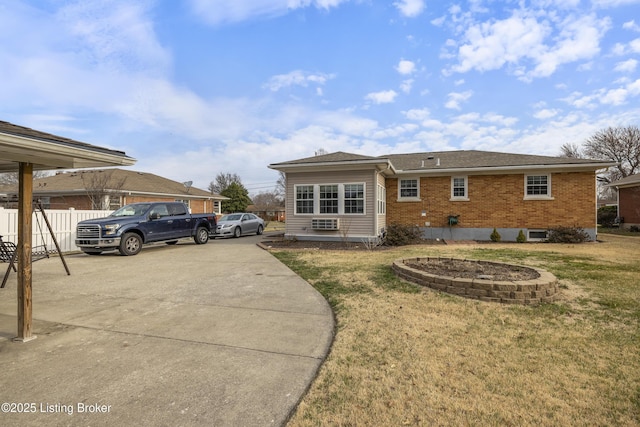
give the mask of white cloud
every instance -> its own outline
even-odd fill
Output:
[[[413,86],[414,80],[412,79],[409,79],[405,80],[401,83],[400,88],[404,93],[409,94],[411,91]]]
[[[335,74],[331,74],[321,73],[313,74],[300,70],[295,70],[289,73],[278,75],[271,77],[264,87],[274,92],[286,87],[297,86],[307,87],[311,83],[321,86],[325,84],[328,80],[335,78]]]
[[[388,90],[386,91],[382,91],[378,92],[370,93],[365,96],[365,99],[371,101],[375,104],[379,104],[392,103],[395,99],[398,94],[393,90]]]
[[[615,67],[614,66],[614,71],[622,72],[625,73],[630,73],[635,71],[637,67],[638,63],[638,61],[634,59],[629,59],[629,60],[617,63]]]
[[[599,42],[610,26],[609,18],[598,19],[593,15],[582,16],[577,18],[572,15],[562,20],[542,18],[532,11],[516,10],[509,18],[472,24],[464,33],[464,43],[457,49],[458,64],[451,67],[451,71],[463,73],[472,70],[485,71],[499,69],[506,65],[511,66],[511,72],[526,81],[539,77],[547,77],[553,74],[559,66],[567,63],[591,59],[600,52]]]
[[[144,71],[145,74],[162,75],[171,64],[171,58],[167,50],[162,47],[156,37],[150,15],[151,5],[149,1],[126,3],[113,0],[86,0],[68,4],[60,9],[55,18],[63,25],[62,30],[85,47],[83,51],[85,61],[97,64],[114,72]]]
[[[461,108],[461,103],[466,101],[473,95],[473,91],[467,91],[463,92],[453,92],[448,94],[448,99],[445,105],[446,108],[460,110]]]
[[[640,2],[637,0],[592,0],[593,7],[604,8],[612,8],[620,6],[628,5],[633,4],[639,4]]]
[[[537,111],[533,116],[538,119],[542,120],[546,120],[556,116],[558,115],[559,111],[555,109],[544,109]]]
[[[531,73],[531,77],[545,77],[549,76],[555,72],[558,66],[563,64],[591,58],[600,52],[599,41],[610,26],[610,21],[608,18],[598,19],[591,15],[576,19],[572,17],[565,19],[559,26],[561,29],[559,33],[558,42],[553,46],[545,50],[543,54],[534,58],[538,64]]]
[[[500,68],[507,63],[517,63],[521,58],[539,55],[542,49],[544,39],[551,31],[548,24],[544,22],[539,22],[532,16],[528,16],[520,12],[515,12],[510,18],[496,21],[472,25],[465,33],[465,39],[466,43],[459,47],[458,56],[459,64],[453,67],[453,71],[464,73],[473,69],[480,71],[494,70]]]
[[[409,75],[415,72],[416,68],[416,66],[414,62],[406,60],[401,60],[397,66],[396,65],[396,70],[402,75]]]
[[[640,53],[640,38],[634,40],[629,43],[629,46],[632,52],[636,53]]]
[[[425,120],[430,116],[430,112],[428,109],[424,108],[422,109],[412,109],[407,111],[403,111],[403,113],[408,119],[412,120],[421,121]]]
[[[419,15],[424,11],[425,7],[425,0],[400,0],[393,3],[400,12],[403,15],[407,17],[415,17]]]
[[[270,18],[283,15],[293,10],[314,6],[319,9],[323,9],[327,10],[350,0],[235,0],[231,1],[227,0],[189,0],[190,6],[196,16],[208,23],[214,25],[230,23],[235,23],[257,18]]]
[[[628,91],[623,88],[617,88],[619,89],[614,89],[606,91],[600,98],[600,102],[603,104],[618,105],[624,104],[626,100],[628,95]]]
[[[625,29],[633,31],[640,32],[640,25],[636,24],[635,20],[630,20],[632,21],[625,22],[622,27]]]

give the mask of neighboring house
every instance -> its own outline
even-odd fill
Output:
[[[187,204],[193,213],[207,213],[211,212],[220,213],[220,203],[227,198],[193,187],[188,183],[181,183],[149,173],[114,168],[116,169],[99,169],[68,172],[60,172],[52,176],[34,179],[33,184],[33,196],[42,202],[44,208],[51,209],[64,209],[68,208],[114,210],[129,203],[157,201],[181,201]],[[6,194],[9,202],[17,197],[16,189],[5,186],[0,191]]]
[[[545,239],[549,228],[560,226],[582,227],[594,240],[597,232],[596,171],[617,164],[607,161],[476,151],[448,151],[442,152],[399,154],[375,157],[339,152],[268,165],[286,174],[286,222],[285,237],[303,240],[336,240],[361,241],[378,239],[390,224],[413,225],[420,227],[425,238],[456,240],[489,240],[492,230],[496,227],[504,241],[515,241],[521,229],[529,242]]]
[[[247,212],[252,213],[258,216],[266,221],[276,221],[283,222],[285,219],[285,207],[268,207],[252,205],[249,205],[246,210]]]
[[[618,216],[623,220],[622,225],[626,228],[633,226],[640,226],[640,174],[635,174],[609,184],[609,186],[617,189],[618,197]]]

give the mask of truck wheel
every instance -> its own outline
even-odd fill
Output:
[[[235,238],[237,238],[241,237],[241,231],[240,227],[236,227],[233,234]]]
[[[206,227],[198,227],[194,236],[194,240],[196,244],[205,244],[208,242],[209,236],[209,232]]]
[[[256,235],[261,235],[263,232],[263,226],[261,225],[259,225],[257,230]]]
[[[138,234],[134,233],[125,233],[121,240],[120,244],[119,249],[120,254],[126,256],[130,256],[138,254],[142,248],[142,239]]]

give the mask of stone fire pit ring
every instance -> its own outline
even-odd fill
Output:
[[[436,290],[468,298],[489,302],[496,302],[510,304],[535,305],[554,301],[558,291],[558,282],[556,277],[548,271],[539,268],[489,261],[435,257],[402,258],[393,262],[392,268],[396,275],[408,281]],[[520,271],[531,270],[531,278],[524,280],[495,280],[490,274],[477,274],[473,277],[455,277],[455,273],[451,275],[432,274],[425,270],[412,267],[411,265],[422,264],[427,266],[434,261],[440,263],[455,262],[474,263],[485,266],[493,265],[510,268]]]

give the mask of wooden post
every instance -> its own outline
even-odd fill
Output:
[[[13,340],[17,341],[26,342],[36,338],[32,333],[32,221],[33,207],[32,203],[33,181],[33,163],[19,163],[19,197],[18,220],[18,243],[17,247],[18,257],[17,286],[18,308],[18,336]]]

